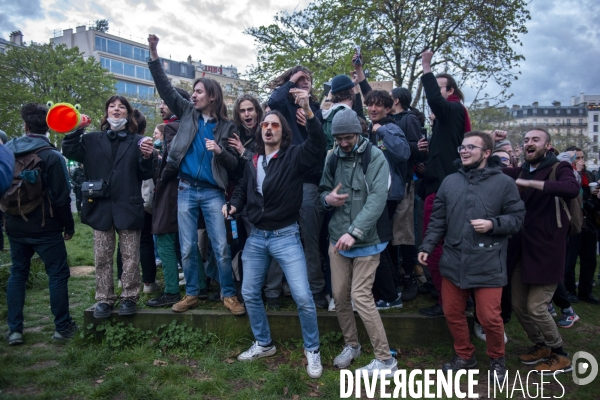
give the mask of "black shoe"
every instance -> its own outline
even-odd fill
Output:
[[[266,297],[266,301],[265,303],[267,307],[267,309],[271,310],[276,311],[281,309],[281,303],[279,297]]]
[[[446,372],[450,370],[455,371],[455,372],[461,370],[468,369],[472,369],[477,367],[477,362],[474,355],[469,359],[463,359],[457,355],[450,362],[443,365],[442,368],[443,372]]]
[[[323,309],[328,309],[329,304],[328,303],[327,299],[323,293],[323,292],[317,294],[313,294],[313,299],[316,307]]]
[[[95,308],[94,311],[93,316],[98,319],[107,318],[111,316],[112,312],[112,306],[106,303],[98,303]]]
[[[489,369],[491,378],[493,383],[495,379],[499,382],[503,382],[506,374],[505,357],[495,359],[490,357],[490,365]],[[495,374],[496,378],[494,378]]]
[[[151,307],[156,307],[171,306],[175,304],[181,300],[181,297],[179,293],[175,294],[171,294],[163,292],[157,297],[146,302],[146,306]]]
[[[132,315],[136,313],[136,303],[130,300],[124,300],[123,302],[122,300],[119,310],[119,315],[123,316],[124,315]]]
[[[209,299],[208,291],[207,287],[204,288],[199,290],[198,297],[199,300],[205,300]]]
[[[429,294],[434,287],[434,286],[432,283],[428,282],[426,282],[418,288],[418,293],[421,294]]]
[[[596,305],[600,305],[600,299],[595,298],[593,295],[582,296],[581,293],[578,298],[579,298],[580,301],[583,301],[592,304]]]
[[[410,301],[414,299],[417,295],[418,287],[418,283],[414,277],[405,277],[403,281],[403,288],[401,298],[404,301]]]
[[[569,292],[568,294],[567,292],[567,299],[568,299],[570,303],[578,303],[579,301],[579,297],[575,294]]]
[[[217,291],[208,297],[209,300],[215,302],[222,302],[221,295],[219,291]]]
[[[439,303],[430,307],[424,308],[422,308],[418,310],[419,314],[430,317],[443,317],[444,315],[443,309],[441,305]]]

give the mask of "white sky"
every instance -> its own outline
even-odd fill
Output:
[[[124,0],[113,2],[93,0],[0,0],[0,36],[7,40],[11,31],[18,29],[23,32],[25,40],[46,43],[56,31],[88,24],[97,19],[108,19],[110,26],[109,33],[143,42],[150,31],[160,37],[159,52],[161,56],[183,61],[189,56],[210,65],[235,65],[241,73],[251,64],[255,63],[255,46],[251,37],[242,33],[245,28],[270,24],[278,11],[300,9],[308,4],[309,0],[171,0],[167,1],[147,0]],[[532,19],[527,25],[529,33],[522,37],[523,47],[517,50],[527,57],[521,64],[522,77],[510,87],[514,97],[508,103],[526,105],[538,100],[541,105],[549,105],[554,99],[568,104],[571,96],[584,92],[588,94],[600,94],[600,36],[599,0],[533,0],[530,6]],[[468,104],[472,99],[474,91],[464,88]]]

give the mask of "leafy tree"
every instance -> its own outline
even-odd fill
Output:
[[[50,100],[55,103],[64,102],[81,105],[81,112],[91,117],[93,126],[97,127],[104,112],[104,103],[114,92],[115,81],[105,69],[93,58],[84,59],[77,47],[69,49],[64,45],[40,44],[33,43],[29,46],[7,48],[6,54],[0,54],[0,129],[5,130],[10,137],[19,137],[23,132],[23,123],[20,117],[20,110],[23,105],[30,102],[45,103]],[[51,133],[51,141],[60,147],[63,135]]]
[[[96,25],[91,28],[94,30],[102,32],[108,32],[109,28],[109,24],[108,20],[104,19],[100,20],[97,20],[94,22],[95,24]]]
[[[434,0],[430,1],[410,0],[316,0],[305,9],[289,14],[282,12],[275,16],[275,24],[248,29],[244,32],[253,36],[258,47],[257,65],[250,71],[250,77],[264,83],[276,72],[299,62],[318,73],[315,79],[319,84],[324,79],[346,71],[353,42],[361,45],[365,62],[379,78],[394,80],[396,85],[406,87],[415,93],[414,100],[419,99],[422,90],[419,79],[422,74],[420,53],[428,48],[436,53],[432,65],[436,70],[452,73],[459,82],[467,82],[481,92],[490,81],[498,84],[503,89],[495,98],[502,101],[508,99],[507,91],[512,81],[518,77],[514,73],[523,57],[511,47],[521,45],[517,35],[527,32],[524,24],[530,18],[526,0]]]

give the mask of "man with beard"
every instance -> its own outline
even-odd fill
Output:
[[[490,369],[501,382],[506,374],[505,359],[504,325],[501,315],[501,299],[503,288],[507,283],[506,264],[506,251],[508,237],[521,229],[525,213],[525,207],[519,196],[518,190],[510,178],[502,174],[499,157],[491,156],[493,142],[489,134],[479,131],[473,131],[466,134],[458,149],[461,159],[459,171],[445,178],[436,195],[429,228],[420,249],[419,262],[426,266],[428,256],[444,237],[444,256],[440,264],[444,313],[453,338],[456,355],[453,360],[443,366],[443,371],[475,368],[477,364],[475,357],[475,348],[469,339],[470,335],[465,314],[466,302],[472,292],[477,302],[477,315],[487,335],[487,353],[490,358]]]
[[[564,280],[566,249],[566,238],[569,227],[569,218],[566,203],[579,195],[579,187],[570,163],[558,161],[551,149],[551,139],[549,133],[541,128],[535,128],[527,133],[524,139],[524,150],[525,162],[521,167],[502,169],[506,174],[515,179],[526,208],[526,214],[523,229],[512,237],[508,249],[507,264],[510,278],[512,270],[512,298],[513,308],[518,319],[534,346],[528,353],[519,356],[520,361],[528,366],[537,364],[536,371],[568,372],[572,370],[571,362],[562,346],[562,340],[556,324],[547,309],[558,284]]]

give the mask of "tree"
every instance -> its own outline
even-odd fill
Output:
[[[94,22],[95,24],[96,25],[91,28],[94,30],[106,33],[109,29],[109,24],[108,20],[104,19],[101,20],[97,20]]]
[[[436,53],[432,66],[453,74],[459,82],[467,82],[481,92],[491,80],[503,88],[497,99],[506,101],[508,87],[518,77],[514,72],[522,58],[511,46],[521,45],[517,35],[527,32],[524,23],[530,18],[526,0],[434,0],[426,2],[418,0],[316,0],[305,9],[291,14],[283,12],[276,15],[274,24],[245,30],[253,37],[258,46],[257,65],[252,67],[249,77],[263,83],[285,68],[299,62],[317,73],[315,81],[320,83],[336,74],[346,72],[354,42],[361,46],[365,62],[376,76],[394,80],[396,85],[406,87],[413,92],[415,101],[421,94],[420,78],[421,74],[420,53],[428,48]]]
[[[85,60],[77,47],[69,49],[64,45],[40,44],[33,43],[29,46],[19,47],[9,47],[6,54],[0,54],[0,129],[5,130],[10,137],[19,137],[23,132],[23,123],[20,117],[20,110],[23,105],[30,102],[45,103],[50,100],[55,103],[64,102],[81,105],[81,112],[91,117],[93,126],[98,127],[104,111],[105,101],[114,93],[115,81],[105,69],[92,56]],[[63,135],[51,133],[51,141],[60,147]]]

